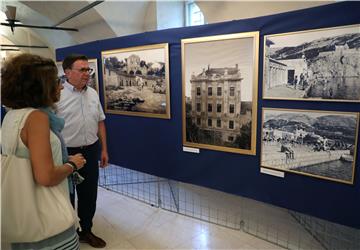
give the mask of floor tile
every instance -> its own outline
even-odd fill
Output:
[[[139,201],[99,187],[97,211],[94,220],[94,225],[93,229],[94,233],[102,237],[107,243],[106,249],[281,249],[277,246],[240,231],[227,228],[217,225],[155,207]],[[81,244],[81,250],[94,249],[86,244]]]

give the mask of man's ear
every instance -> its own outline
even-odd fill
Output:
[[[66,69],[64,72],[66,76],[70,73],[70,69]]]

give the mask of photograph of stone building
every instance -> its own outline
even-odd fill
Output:
[[[263,112],[261,162],[261,166],[291,172],[352,184],[354,179],[354,172],[356,155],[358,126],[359,118],[357,113],[346,113],[327,111],[299,110],[278,109],[264,108]]]
[[[168,60],[168,44],[150,45],[102,52],[104,93],[105,97],[105,112],[109,113],[170,119],[170,98]]]
[[[263,84],[263,99],[269,99],[319,100],[330,101],[360,102],[360,25],[352,25],[339,27],[281,34],[267,35],[264,39],[264,61]]]
[[[183,145],[244,154],[255,154],[256,129],[257,90],[256,86],[257,82],[257,49],[258,37],[256,32],[251,33],[235,34],[225,37],[212,37],[189,39],[182,40],[183,62]]]

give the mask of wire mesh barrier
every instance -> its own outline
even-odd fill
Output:
[[[353,229],[353,228],[337,224],[320,219],[315,217],[304,215],[300,213],[293,211],[289,211],[292,216],[311,234],[323,245],[325,249],[333,250],[338,249],[349,249],[360,250],[360,230]]]
[[[111,165],[104,169],[101,169],[99,177],[99,185],[107,189],[132,198],[142,201],[151,205],[159,207],[159,183],[166,180],[155,176],[133,170],[128,169],[114,165]]]
[[[155,176],[113,165],[100,170],[99,185],[107,189],[160,208],[204,221],[212,223],[236,230],[240,230],[285,248],[297,250],[304,249],[331,249],[360,250],[360,230],[333,223],[310,216],[250,199],[202,187]]]

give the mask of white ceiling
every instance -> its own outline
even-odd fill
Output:
[[[60,25],[62,27],[75,28],[79,29],[79,32],[49,30],[43,29],[15,28],[15,33],[12,34],[9,27],[1,26],[1,36],[16,44],[41,45],[45,45],[50,47],[49,51],[50,55],[43,56],[54,57],[54,49],[92,41],[140,33],[147,31],[155,30],[159,27],[163,28],[180,27],[184,25],[182,20],[171,23],[170,20],[183,18],[184,8],[184,0],[124,1],[118,0],[116,1],[105,1]],[[335,1],[311,1],[307,0],[299,1],[292,0],[288,1],[276,1],[265,0],[261,1],[195,1],[203,12],[207,22],[211,23],[271,14],[321,5],[328,4]],[[95,1],[24,1],[0,0],[0,5],[1,11],[5,12],[7,5],[16,6],[17,9],[16,18],[24,24],[47,26],[52,26],[67,17]],[[174,5],[178,9],[178,13],[174,12]],[[26,51],[32,53],[38,53],[38,51]]]
[[[109,38],[143,32],[144,22],[144,18],[149,2],[143,1],[134,1],[130,2],[124,1],[106,1],[63,23],[58,27],[77,28],[79,32],[38,29],[31,29],[32,35],[41,39],[44,43],[52,48],[57,48],[81,43]],[[1,9],[4,13],[7,5],[16,6],[17,10],[16,17],[21,23],[26,24],[45,26],[52,26],[72,14],[88,5],[93,1],[8,1],[1,1]],[[2,31],[2,35],[6,36],[9,40],[13,40],[17,41],[16,34],[27,28],[16,27],[13,35],[9,28],[1,25]]]

